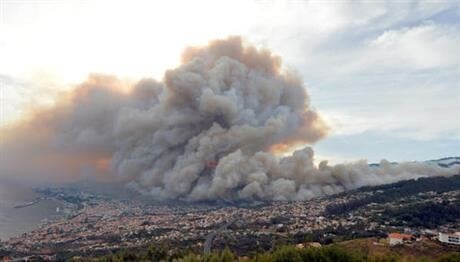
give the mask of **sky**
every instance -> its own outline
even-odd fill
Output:
[[[114,74],[127,81],[148,77],[162,78],[164,71],[179,64],[181,53],[185,46],[205,44],[210,40],[240,34],[247,41],[260,47],[268,48],[283,59],[284,67],[301,75],[309,92],[312,105],[324,118],[331,129],[329,136],[313,146],[319,160],[328,159],[333,163],[365,159],[375,162],[383,158],[393,161],[423,160],[460,155],[460,2],[456,1],[182,1],[52,1],[0,0],[0,126],[11,124],[33,107],[53,103],[53,97],[85,80],[90,73]]]

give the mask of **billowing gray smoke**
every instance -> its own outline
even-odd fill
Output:
[[[323,161],[318,167],[313,164],[313,151],[309,146],[281,159],[272,153],[297,145],[311,144],[325,136],[327,129],[316,112],[311,109],[306,91],[299,76],[280,69],[280,59],[269,52],[245,45],[239,37],[211,42],[207,47],[189,48],[184,53],[182,66],[166,72],[163,82],[146,79],[129,88],[113,77],[93,76],[52,108],[38,111],[26,121],[11,129],[1,148],[1,173],[22,176],[33,174],[42,177],[78,176],[92,174],[107,178],[117,177],[140,192],[154,196],[157,200],[178,199],[190,201],[213,200],[302,200],[325,194],[330,194],[367,185],[382,184],[415,177],[456,174],[458,170],[441,168],[423,164],[407,163],[395,166],[383,161],[378,169],[369,167],[365,161],[350,164],[329,166]]]

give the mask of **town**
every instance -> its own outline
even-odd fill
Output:
[[[4,250],[13,256],[23,256],[32,254],[45,255],[53,255],[64,252],[66,256],[104,254],[111,251],[154,244],[172,246],[200,252],[229,247],[243,255],[257,248],[268,251],[275,246],[284,244],[313,245],[325,245],[358,238],[375,237],[388,240],[391,245],[403,245],[412,241],[430,240],[444,243],[454,250],[459,250],[459,213],[460,189],[456,186],[460,177],[456,176],[450,178],[439,178],[396,183],[392,186],[371,187],[333,196],[318,197],[307,201],[228,205],[204,203],[200,204],[178,203],[174,205],[152,204],[140,199],[132,200],[116,200],[92,193],[65,189],[51,189],[41,190],[45,197],[54,197],[67,202],[66,217],[47,222],[35,230],[10,239],[2,244]],[[396,215],[388,217],[392,212],[416,205],[422,211],[424,205],[439,205],[445,209],[454,208],[452,219],[448,213],[440,215],[444,221],[436,223],[436,218],[430,219],[436,224],[419,224]],[[444,190],[428,190],[440,184]],[[405,193],[407,188],[418,188],[413,192]],[[398,198],[392,198],[392,191],[398,192]],[[380,199],[378,195],[384,195],[385,199]],[[454,186],[447,187],[445,182]]]

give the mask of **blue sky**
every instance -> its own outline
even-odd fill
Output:
[[[328,35],[310,52],[310,56],[297,66],[309,86],[313,104],[326,118],[333,128],[331,136],[314,146],[318,155],[339,160],[350,160],[365,158],[372,162],[385,158],[393,161],[430,159],[460,154],[460,14],[458,4],[450,5],[455,2],[445,2],[439,6],[431,3],[413,3],[389,5],[372,5],[361,12],[352,9],[346,16],[350,22],[345,26]],[[381,10],[380,15],[373,18],[370,14],[377,9]],[[362,24],[352,22],[354,18],[362,19]]]
[[[150,76],[160,78],[165,69],[178,65],[181,50],[187,45],[202,44],[211,39],[235,35],[241,35],[258,46],[268,48],[282,57],[286,68],[298,72],[304,80],[313,105],[326,120],[331,128],[331,135],[314,146],[318,159],[330,159],[333,163],[363,159],[374,162],[384,158],[392,161],[433,159],[447,156],[460,155],[460,3],[456,1],[255,1],[179,1],[164,3],[148,1],[137,1],[128,5],[109,1],[15,1],[3,0],[0,29],[0,74],[2,93],[2,118],[4,123],[13,121],[30,105],[51,103],[53,95],[85,79],[86,75],[92,72],[115,74],[122,78],[133,79]]]

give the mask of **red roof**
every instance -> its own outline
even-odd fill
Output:
[[[388,236],[389,238],[393,238],[405,240],[411,239],[413,236],[408,234],[392,233],[391,232]]]
[[[217,167],[218,163],[217,161],[210,160],[205,162],[207,163],[205,164],[207,168],[213,168]]]

